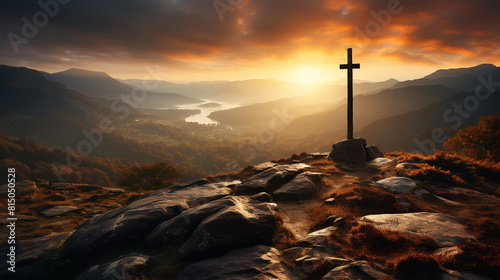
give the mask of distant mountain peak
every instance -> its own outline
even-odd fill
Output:
[[[424,78],[433,80],[436,79],[455,76],[466,75],[471,75],[476,76],[484,74],[493,71],[498,67],[492,64],[484,63],[486,64],[481,64],[473,67],[465,68],[460,68],[444,69],[438,70],[429,75],[425,76]]]
[[[70,69],[56,73],[53,74],[58,74],[74,76],[92,76],[97,77],[95,76],[104,77],[110,77],[107,73],[103,72],[94,71],[76,68],[70,68]]]

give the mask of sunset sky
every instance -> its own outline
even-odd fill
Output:
[[[483,63],[498,64],[500,57],[500,0],[443,0],[439,1],[421,0],[215,0],[147,0],[143,1],[117,0],[40,0],[48,5],[43,9],[36,1],[3,0],[0,12],[0,63],[15,66],[23,66],[50,72],[62,71],[73,67],[106,72],[115,78],[143,78],[147,73],[146,67],[160,67],[162,79],[175,82],[219,80],[237,80],[271,78],[302,83],[343,78],[346,72],[339,70],[338,63],[345,63],[347,46],[354,48],[354,62],[361,63],[361,69],[355,71],[355,78],[375,81],[396,78],[400,80],[418,78],[441,68],[468,67]],[[37,31],[25,26],[35,24]]]

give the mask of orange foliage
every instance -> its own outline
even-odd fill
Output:
[[[140,166],[132,166],[122,171],[122,177],[119,184],[130,189],[136,190],[141,189],[159,189],[176,183],[176,179],[181,175],[178,169],[164,162],[160,162],[156,163],[147,163]]]
[[[448,152],[478,160],[488,160],[496,162],[500,162],[500,145],[498,144],[500,141],[500,114],[480,118],[477,126],[472,126],[465,128],[459,130],[456,135],[448,139],[444,144],[444,150]]]

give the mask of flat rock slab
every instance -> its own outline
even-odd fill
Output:
[[[93,217],[80,226],[69,239],[66,243],[65,253],[69,257],[78,258],[81,256],[93,256],[100,253],[112,251],[127,245],[132,245],[143,240],[151,230],[159,224],[176,216],[192,205],[197,205],[206,203],[223,197],[229,195],[230,189],[221,184],[213,183],[207,183],[203,180],[188,184],[176,185],[150,193],[124,207],[113,210]]]
[[[132,280],[136,279],[134,276],[130,275],[130,272],[139,267],[145,265],[150,258],[151,257],[135,253],[131,253],[129,254],[120,256],[114,261],[94,266],[85,271],[75,280]]]
[[[473,273],[454,271],[449,271],[440,275],[440,280],[492,280],[490,278]]]
[[[51,217],[58,216],[62,215],[81,210],[80,208],[74,206],[68,205],[59,205],[40,211],[39,210],[39,214],[46,217]]]
[[[347,265],[337,267],[333,269],[321,279],[323,280],[346,280],[350,279],[363,280],[383,280],[388,279],[388,275],[381,271],[370,266],[370,264],[366,261],[357,261],[351,263]]]
[[[182,280],[188,280],[195,279],[199,280],[226,279],[236,280],[257,279],[261,280],[272,279],[296,279],[286,268],[281,262],[281,254],[277,249],[262,245],[236,250],[231,252],[224,256],[202,261],[189,265],[179,274],[177,279]]]
[[[410,191],[414,188],[416,187],[416,181],[413,180],[409,178],[403,177],[390,177],[378,181],[375,183],[376,185],[384,188],[394,193],[405,193]]]
[[[385,167],[391,163],[393,162],[393,160],[388,158],[380,157],[378,158],[376,158],[369,162],[369,165],[372,166],[380,168],[384,168]]]
[[[367,215],[360,220],[372,223],[377,227],[406,233],[422,235],[433,237],[437,242],[437,243],[443,247],[455,246],[469,239],[474,239],[473,235],[467,232],[465,226],[456,220],[454,217],[441,214],[426,212],[420,212],[416,213],[390,214]]]
[[[424,189],[416,189],[413,194],[418,197],[430,202],[446,204],[446,205],[451,206],[459,207],[464,206],[462,203],[459,203],[433,194],[429,192]]]

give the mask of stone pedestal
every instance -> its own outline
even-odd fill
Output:
[[[349,162],[365,162],[373,159],[379,157],[384,157],[382,152],[375,146],[366,147],[366,140],[362,138],[358,138],[354,139],[347,139],[339,141],[332,145],[332,150],[328,157],[336,161]]]

